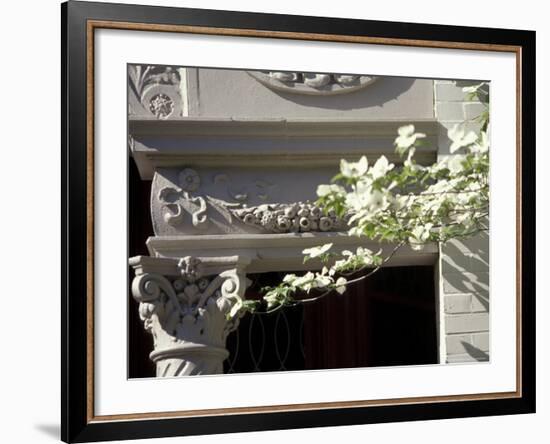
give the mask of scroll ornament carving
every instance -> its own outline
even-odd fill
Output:
[[[237,327],[241,316],[239,309],[248,282],[245,276],[235,270],[226,270],[215,276],[204,276],[201,262],[195,258],[185,257],[180,260],[178,266],[180,277],[168,278],[159,274],[151,273],[140,274],[135,277],[132,284],[132,295],[139,304],[139,314],[144,324],[144,328],[152,334],[154,341],[154,350],[149,356],[157,364],[157,376],[161,377],[174,376],[223,373],[223,361],[229,356],[225,346],[227,335]]]
[[[159,119],[166,119],[173,116],[181,115],[181,101],[178,90],[181,78],[177,67],[167,66],[130,65],[128,73],[130,87],[138,98],[144,109]]]
[[[207,205],[205,199],[200,196],[193,197],[191,193],[197,190],[200,186],[200,177],[196,171],[189,168],[185,168],[178,174],[178,181],[179,187],[165,187],[160,190],[158,194],[159,201],[163,202],[166,210],[164,214],[164,219],[169,225],[176,226],[182,223],[185,211],[182,204],[177,202],[182,199],[191,215],[193,226],[199,229],[206,229],[208,224],[207,213]]]

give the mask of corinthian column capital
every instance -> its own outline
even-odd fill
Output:
[[[139,304],[139,314],[144,323],[144,328],[152,334],[154,339],[154,349],[149,356],[156,364],[158,377],[223,373],[223,362],[229,354],[225,347],[227,335],[237,328],[241,314],[238,310],[248,283],[244,270],[248,261],[236,256],[203,260],[189,256],[178,259],[155,258],[139,256],[130,259],[130,263],[135,270],[136,275],[132,283],[132,295]]]

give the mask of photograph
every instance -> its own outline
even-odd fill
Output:
[[[127,378],[157,378],[264,372],[309,371],[373,367],[470,364],[485,365],[491,361],[489,261],[490,219],[490,81],[484,79],[420,78],[354,73],[234,69],[184,65],[178,65],[127,64],[128,186],[128,318]]]
[[[63,4],[62,193],[63,198],[61,331],[62,341],[62,440],[74,442],[247,432],[533,413],[535,409],[534,191],[535,37],[532,31],[452,25],[137,5],[101,4],[75,1]]]

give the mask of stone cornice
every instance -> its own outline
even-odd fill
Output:
[[[394,153],[394,142],[399,126],[414,123],[416,130],[427,134],[426,146],[417,150],[416,158],[420,164],[435,161],[439,127],[435,119],[370,121],[362,119],[253,119],[197,118],[193,117],[165,120],[151,118],[129,119],[130,149],[143,179],[151,179],[155,168],[166,167],[180,167],[185,165],[204,166],[248,166],[255,167],[268,166],[272,167],[335,166],[342,157],[352,159],[364,154],[375,157],[385,154],[393,163],[399,160]]]
[[[209,136],[233,136],[242,135],[250,137],[273,136],[302,136],[320,137],[331,136],[336,137],[367,136],[371,137],[384,136],[395,138],[397,134],[397,128],[405,124],[414,124],[417,131],[423,132],[430,136],[437,136],[437,119],[414,119],[368,120],[360,118],[316,118],[312,119],[304,118],[222,118],[200,117],[184,117],[167,120],[160,120],[152,117],[129,117],[129,132],[136,137],[150,135]]]

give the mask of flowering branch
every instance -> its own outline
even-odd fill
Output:
[[[323,264],[321,271],[310,271],[303,275],[288,274],[278,286],[264,288],[263,302],[268,306],[264,313],[270,313],[285,306],[314,302],[333,292],[343,294],[347,286],[371,276],[387,263],[400,248],[406,245],[415,250],[420,250],[428,243],[443,243],[456,238],[466,238],[488,229],[487,224],[489,213],[489,131],[488,112],[481,114],[482,130],[477,134],[472,131],[466,132],[464,125],[457,125],[447,131],[451,142],[450,155],[427,167],[416,163],[414,156],[417,148],[424,143],[425,134],[416,132],[413,125],[400,127],[394,143],[396,151],[403,160],[403,165],[397,168],[383,155],[371,166],[365,155],[356,162],[340,161],[340,171],[329,184],[319,185],[317,189],[317,204],[324,212],[347,218],[349,227],[348,234],[378,242],[389,242],[396,245],[388,256],[382,257],[382,250],[376,252],[360,247],[354,252],[344,250],[339,256],[331,251],[332,243],[304,250],[304,262],[315,258]],[[484,83],[464,92],[477,97],[485,95]],[[255,311],[261,305],[261,301],[243,301],[243,310]],[[323,291],[320,295],[302,299],[295,298],[298,292],[308,293],[312,291]],[[347,276],[365,269],[371,270],[364,275],[348,281]]]

